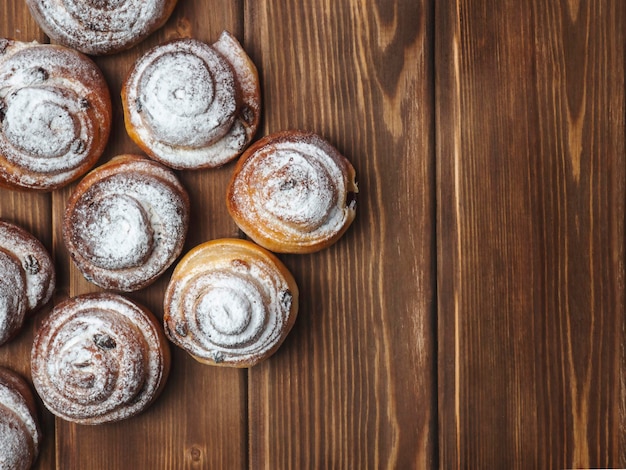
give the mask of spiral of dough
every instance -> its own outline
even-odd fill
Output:
[[[163,273],[181,252],[187,231],[189,215],[189,201],[186,192],[174,174],[157,163],[138,156],[125,155],[116,158],[95,170],[79,183],[67,204],[64,223],[64,239],[76,264],[87,279],[101,287],[124,291],[133,291],[146,286]]]
[[[50,300],[54,290],[56,277],[52,259],[44,246],[31,234],[22,228],[0,219],[0,344],[3,344],[12,338],[22,326],[25,318],[28,314],[35,311]]]
[[[164,305],[165,311],[165,331],[170,339],[200,361],[212,364],[249,367],[272,354],[281,344],[294,323],[297,314],[298,292],[294,279],[281,262],[265,250],[250,242],[223,238],[200,245],[187,254],[176,268],[166,292]]]
[[[110,132],[111,114],[111,103],[107,86],[101,73],[92,61],[78,52],[59,46],[11,41],[0,39],[0,182],[10,186],[38,190],[50,190],[63,186],[88,171],[102,154]]]
[[[229,186],[227,200],[228,209],[239,227],[256,242],[272,251],[302,253],[316,251],[329,245],[338,239],[354,219],[356,211],[356,201],[353,194],[357,192],[354,168],[338,151],[320,137],[309,133],[289,131],[268,136],[250,147],[240,158]]]
[[[30,469],[39,452],[40,434],[34,399],[30,388],[22,378],[10,369],[0,367],[0,437],[0,465],[2,469],[23,470]]]
[[[99,55],[111,53],[132,47],[164,24],[176,5],[177,0],[27,0],[31,13],[42,29],[52,38],[58,42],[87,54]]]
[[[138,413],[150,404],[159,392],[167,377],[169,366],[169,353],[162,333],[150,313],[127,299],[118,295],[102,293],[75,297],[57,306],[46,320],[37,335],[32,349],[31,362],[34,385],[49,410],[58,416],[70,421],[87,424],[97,424],[125,419]]]
[[[256,69],[236,40],[226,32],[212,47],[195,39],[180,39],[153,48],[136,63],[125,83],[122,94],[126,124],[129,134],[148,155],[166,165],[177,169],[192,169],[218,166],[237,156],[249,142],[257,128],[259,109],[259,87]]]

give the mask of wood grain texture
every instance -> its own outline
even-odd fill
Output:
[[[139,152],[124,130],[119,93],[129,67],[148,47],[175,37],[194,37],[212,43],[225,28],[239,38],[259,69],[263,95],[262,124],[257,138],[275,131],[297,128],[317,132],[336,146],[356,167],[360,189],[357,220],[337,245],[311,255],[280,255],[300,285],[301,307],[296,325],[277,354],[249,371],[203,366],[172,345],[173,369],[163,396],[144,414],[120,423],[95,427],[71,425],[42,410],[46,439],[36,468],[251,468],[577,468],[626,466],[626,324],[624,306],[624,223],[626,203],[625,120],[624,92],[626,3],[616,0],[396,0],[316,0],[310,3],[291,0],[182,0],[164,28],[128,52],[95,59],[111,87],[115,118],[111,140],[100,163],[122,152]],[[28,228],[52,250],[59,277],[56,300],[95,290],[72,265],[60,237],[63,210],[73,185],[48,195],[0,190],[0,216]],[[192,225],[184,251],[208,239],[242,235],[226,212],[224,200],[231,164],[216,170],[177,172],[192,197]],[[46,41],[21,0],[5,0],[0,6],[0,36]],[[0,365],[9,365],[29,378],[28,353],[42,311],[13,342],[0,348]],[[162,316],[162,297],[171,269],[156,284],[130,296]]]
[[[432,127],[431,11],[428,2],[399,1],[390,6],[389,2],[331,1],[301,2],[273,0],[247,3],[245,23],[246,45],[261,68],[264,97],[264,133],[293,128],[315,131],[332,142],[355,166],[360,189],[356,221],[343,238],[327,250],[307,256],[281,256],[300,285],[301,308],[295,327],[275,357],[249,371],[250,468],[427,468],[436,465],[435,405],[433,232],[434,202],[434,175]]]
[[[440,458],[444,468],[570,468],[623,467],[626,463],[624,452],[624,173],[624,2],[614,1],[458,1],[437,2],[436,23],[436,96],[438,223],[438,262]]]

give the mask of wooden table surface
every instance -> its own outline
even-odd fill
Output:
[[[225,28],[238,37],[258,67],[262,83],[263,113],[258,137],[291,127],[312,130],[326,137],[355,164],[360,187],[358,216],[348,233],[334,246],[317,254],[280,256],[300,284],[301,304],[297,323],[277,355],[248,371],[202,366],[174,347],[172,375],[162,396],[146,413],[124,422],[94,428],[69,424],[41,410],[46,435],[37,468],[77,469],[396,468],[577,468],[626,466],[626,319],[624,314],[625,124],[624,98],[626,3],[621,0],[181,0],[167,25],[131,51],[95,59],[107,78],[114,100],[114,129],[102,162],[119,153],[139,151],[124,131],[119,95],[121,83],[132,62],[151,46],[170,38],[191,36],[212,43]],[[53,253],[60,281],[55,301],[95,290],[72,265],[60,237],[61,215],[72,186],[46,195],[0,190],[0,215],[33,231]],[[192,224],[185,250],[209,239],[242,235],[226,212],[224,196],[233,163],[217,170],[178,172],[192,199]],[[0,36],[47,42],[21,0],[0,2]],[[29,322],[18,338],[0,349],[0,362],[29,376],[29,345],[45,311]],[[130,296],[162,316],[162,297],[171,269],[154,285]]]

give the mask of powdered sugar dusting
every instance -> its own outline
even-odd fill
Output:
[[[103,151],[103,144],[99,140],[105,140],[110,120],[108,96],[102,102],[92,91],[90,84],[97,83],[100,88],[106,89],[106,85],[95,65],[75,52],[57,46],[41,45],[34,43],[10,42],[10,46],[0,56],[0,163],[6,159],[3,171],[5,179],[19,186],[44,189],[68,182],[82,172],[86,171],[85,164]]]
[[[254,67],[239,44],[228,34],[229,43],[221,39],[213,47],[193,39],[183,39],[155,47],[136,63],[125,84],[125,95],[123,101],[127,123],[137,135],[145,149],[151,156],[171,167],[184,169],[219,166],[238,155],[249,142],[256,129],[260,105],[258,78]],[[255,122],[247,122],[245,116]]]
[[[145,68],[139,84],[141,91],[138,98],[142,104],[144,123],[148,125],[163,144],[173,146],[185,146],[196,148],[213,143],[224,135],[232,125],[236,108],[235,97],[234,78],[226,62],[209,47],[202,51],[205,56],[199,57],[191,53],[190,48],[179,47],[179,50],[161,54],[155,58],[150,66]]]
[[[245,227],[252,227],[266,238],[284,241],[297,240],[301,246],[314,245],[339,233],[351,222],[355,214],[355,206],[348,203],[348,193],[356,190],[356,186],[337,152],[319,138],[306,134],[300,136],[278,137],[276,141],[266,137],[266,144],[260,142],[256,150],[247,155],[231,184],[229,201],[236,209],[238,217],[242,217]]]
[[[43,245],[31,234],[19,227],[5,221],[0,220],[0,249],[12,255],[20,265],[25,281],[25,301],[27,312],[34,311],[49,301],[54,291],[56,279],[52,259]]]
[[[17,330],[22,326],[26,312],[27,303],[26,296],[25,280],[18,260],[13,256],[0,248],[0,344],[3,344],[10,339]]]
[[[171,340],[196,357],[218,363],[252,365],[265,357],[281,343],[292,325],[297,311],[297,289],[287,281],[273,260],[259,253],[258,248],[244,248],[241,241],[231,244],[227,240],[199,246],[188,254],[178,266],[167,289],[165,306],[166,332]]]
[[[106,193],[98,200],[92,200],[85,210],[89,213],[82,216],[76,228],[76,237],[79,241],[78,246],[84,247],[84,254],[94,265],[107,269],[123,269],[136,267],[145,263],[152,251],[154,240],[154,234],[149,217],[140,201],[125,194],[115,194]]]
[[[239,43],[230,33],[223,31],[218,41],[211,46],[220,53],[231,65],[234,73],[245,97],[249,97],[258,95],[260,86],[255,67],[248,56]],[[259,105],[258,101],[250,99],[246,100],[246,104],[255,107]],[[252,73],[250,73],[250,68],[253,68]]]
[[[103,54],[126,48],[138,42],[163,23],[176,3],[166,0],[26,0],[34,17],[49,36],[64,44],[89,54]]]
[[[12,417],[12,413],[3,409],[2,405],[0,405],[0,435],[2,438],[0,441],[0,469],[5,470],[29,469],[32,463],[32,457],[30,451],[30,447],[31,443],[28,434],[19,421]]]
[[[24,397],[16,390],[8,384],[0,380],[0,405],[10,409],[23,424],[31,438],[35,446],[38,447],[39,443],[39,434],[37,424],[26,402]]]
[[[64,238],[78,267],[89,280],[103,287],[128,291],[139,289],[151,282],[164,272],[181,252],[187,229],[189,213],[188,203],[185,192],[173,173],[148,160],[136,160],[121,167],[109,175],[107,167],[100,167],[91,174],[90,181],[84,181],[76,188],[75,203],[67,205]],[[97,176],[101,171],[108,174],[101,178]]]
[[[155,397],[167,375],[164,357],[168,352],[162,349],[161,334],[143,310],[127,299],[113,294],[97,294],[76,297],[55,308],[42,327],[34,342],[31,358],[34,385],[48,408],[56,415],[71,421],[87,424],[96,424],[124,419],[141,412]]]
[[[70,109],[64,108],[62,103],[55,103],[56,94],[51,90],[33,89],[27,91],[21,89],[6,97],[5,104],[7,108],[5,115],[5,134],[8,141],[15,147],[24,153],[44,158],[34,160],[36,170],[41,172],[43,166],[56,156],[65,154],[74,140],[78,138]]]
[[[0,469],[29,469],[38,453],[40,437],[37,422],[25,398],[17,387],[18,385],[26,387],[25,383],[12,372],[7,369],[1,369],[0,378],[0,437]]]

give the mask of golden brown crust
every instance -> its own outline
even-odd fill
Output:
[[[49,301],[52,296],[55,286],[55,270],[51,257],[45,247],[30,233],[18,226],[0,219],[0,344],[4,344],[15,336],[21,328],[26,317],[37,310]]]
[[[355,195],[358,191],[355,170],[348,160],[326,141],[313,133],[300,131],[285,131],[270,135],[253,144],[242,154],[234,170],[228,189],[226,202],[229,212],[240,229],[260,245],[274,252],[291,253],[308,253],[321,250],[336,242],[352,223],[356,214],[356,202]]]
[[[276,256],[251,242],[237,239],[220,239],[204,243],[191,250],[176,267],[166,291],[164,303],[164,321],[166,334],[172,342],[185,350],[197,360],[206,364],[235,367],[250,367],[264,360],[276,352],[293,326],[298,312],[298,287],[291,273]]]
[[[41,436],[36,403],[30,387],[23,378],[13,371],[4,367],[0,367],[0,437],[0,462],[4,468],[18,469],[27,469],[31,467],[38,455]]]
[[[0,135],[0,185],[11,188],[49,191],[63,186],[81,176],[91,168],[102,154],[110,133],[112,109],[108,87],[99,69],[87,56],[62,46],[20,42],[0,38]]]
[[[31,354],[31,366],[34,385],[47,408],[56,415],[66,420],[82,424],[100,424],[129,418],[143,411],[154,402],[164,388],[169,372],[171,361],[169,347],[159,321],[144,307],[124,297],[109,293],[99,293],[79,296],[59,304],[45,320],[35,338]]]
[[[189,224],[189,199],[187,193],[172,171],[153,161],[137,155],[121,155],[90,172],[76,187],[67,202],[63,224],[64,241],[77,267],[89,281],[103,288],[121,291],[132,291],[140,289],[152,283],[172,264],[182,251]]]
[[[249,143],[256,132],[260,118],[260,86],[256,67],[236,39],[225,30],[217,42],[210,46],[195,39],[179,39],[155,47],[138,60],[124,82],[121,95],[126,129],[133,141],[152,158],[171,168],[180,169],[194,169],[218,167],[237,157]]]
[[[99,0],[26,0],[32,16],[49,37],[62,44],[90,55],[112,54],[130,48],[164,25],[176,6],[178,0],[126,0],[122,2],[108,2],[103,8],[103,2]]]

